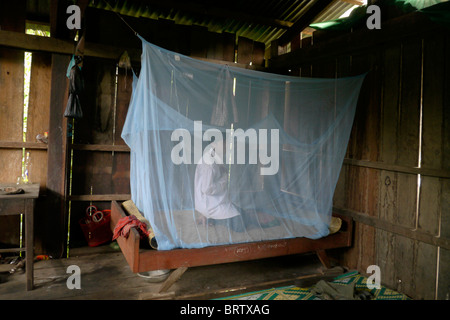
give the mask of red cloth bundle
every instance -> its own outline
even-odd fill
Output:
[[[128,238],[130,230],[132,227],[136,227],[141,237],[141,239],[149,236],[149,232],[148,232],[146,224],[138,220],[135,216],[131,215],[122,218],[118,221],[114,229],[113,241],[114,240],[116,239],[120,236],[124,236],[122,237]]]

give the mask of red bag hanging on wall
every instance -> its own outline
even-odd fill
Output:
[[[86,240],[89,246],[92,247],[98,246],[107,242],[111,241],[113,235],[110,228],[111,210],[104,210],[100,211],[94,206],[89,206],[86,211],[86,216],[79,220],[79,224],[82,230]]]

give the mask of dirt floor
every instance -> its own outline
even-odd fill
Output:
[[[343,272],[342,268],[337,268],[325,270],[315,254],[306,254],[281,257],[252,261],[190,268],[176,281],[160,294],[160,289],[167,282],[152,282],[131,272],[129,267],[124,257],[120,251],[113,250],[109,245],[100,247],[72,249],[70,253],[71,257],[66,259],[54,259],[34,262],[34,290],[26,292],[25,272],[21,269],[13,274],[6,272],[0,273],[0,300],[26,300],[30,299],[51,300],[70,299],[93,300],[112,300],[183,299],[202,300],[234,295],[241,293],[288,285],[298,285],[303,281],[317,281]],[[78,266],[80,271],[80,289],[68,289],[67,280],[73,274],[67,268],[72,265]]]

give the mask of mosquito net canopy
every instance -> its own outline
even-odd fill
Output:
[[[151,224],[160,250],[179,248],[198,248],[207,246],[297,237],[316,239],[328,235],[333,196],[349,138],[363,76],[333,79],[314,79],[279,75],[206,62],[162,49],[141,38],[143,46],[140,75],[134,79],[132,96],[122,135],[131,150],[130,179],[132,200]]]

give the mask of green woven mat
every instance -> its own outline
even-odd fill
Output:
[[[275,288],[236,295],[219,299],[220,300],[319,300],[319,298],[310,292],[310,288],[302,288],[294,286],[287,286],[283,287]],[[389,289],[385,287],[381,287],[380,289],[369,289],[366,284],[367,282],[367,278],[355,272],[350,272],[335,278],[332,283],[347,285],[355,282],[355,290],[364,290],[369,292],[373,295],[373,300],[410,300],[410,298],[405,295]]]

